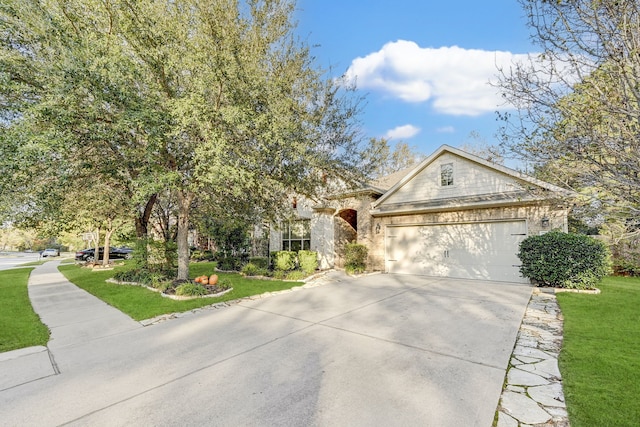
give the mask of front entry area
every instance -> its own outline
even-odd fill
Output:
[[[385,238],[385,257],[386,271],[390,273],[426,275],[430,276],[528,283],[528,279],[521,277],[519,271],[520,261],[517,256],[519,245],[527,236],[526,220],[509,221],[431,224],[387,226]]]
[[[352,209],[345,209],[340,211],[335,215],[334,220],[335,253],[335,267],[344,268],[346,247],[347,244],[357,242],[358,236],[357,211]]]

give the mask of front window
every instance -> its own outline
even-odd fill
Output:
[[[303,220],[298,220],[289,222],[283,224],[282,237],[282,244],[283,250],[295,251],[296,252],[300,250],[310,250],[310,220],[307,219]]]
[[[454,184],[453,167],[453,163],[449,163],[441,165],[441,186],[451,186]]]

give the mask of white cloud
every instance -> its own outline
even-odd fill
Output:
[[[455,128],[452,126],[445,126],[443,127],[437,128],[436,131],[438,133],[455,133]]]
[[[393,139],[411,138],[419,133],[421,129],[412,125],[408,124],[407,125],[399,126],[395,128],[388,131],[385,135],[386,138]]]
[[[378,90],[405,101],[416,103],[430,101],[437,111],[445,114],[474,116],[493,111],[500,107],[504,108],[504,101],[501,97],[498,89],[490,85],[488,81],[495,81],[499,67],[508,68],[512,63],[527,60],[528,54],[514,54],[509,52],[466,49],[455,46],[436,48],[423,48],[411,41],[399,40],[385,44],[379,51],[353,60],[345,76],[349,80],[356,81],[358,88]]]

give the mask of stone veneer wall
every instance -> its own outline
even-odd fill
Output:
[[[566,232],[568,228],[567,219],[567,210],[563,208],[540,204],[520,207],[501,207],[482,209],[473,209],[459,211],[392,216],[372,218],[369,227],[370,233],[362,236],[362,242],[369,246],[369,268],[373,270],[384,271],[385,267],[385,232],[386,226],[391,225],[441,224],[461,222],[477,222],[513,219],[523,219],[527,221],[528,236],[539,234],[554,229],[558,229]],[[542,220],[545,217],[549,218],[549,227],[542,227]],[[378,224],[380,225],[379,234],[374,233]],[[359,234],[359,243],[361,238]]]
[[[332,215],[332,210],[326,211],[318,211],[314,212],[311,222],[311,243],[310,250],[318,252],[318,265],[321,270],[334,268],[335,258],[334,219]]]
[[[370,248],[373,241],[373,219],[370,214],[371,205],[376,199],[369,195],[359,195],[361,196],[348,197],[330,201],[330,206],[335,209],[335,215],[339,213],[341,210],[348,209],[356,210],[357,214],[357,243],[362,244]],[[336,260],[333,266],[340,267],[344,266],[342,260]],[[332,219],[336,222],[336,217]]]

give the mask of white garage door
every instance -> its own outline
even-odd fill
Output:
[[[388,226],[386,232],[386,269],[391,273],[424,275],[528,283],[528,279],[522,278],[519,273],[520,262],[517,256],[519,244],[526,236],[526,221],[507,221],[501,222],[467,223],[436,225]]]

